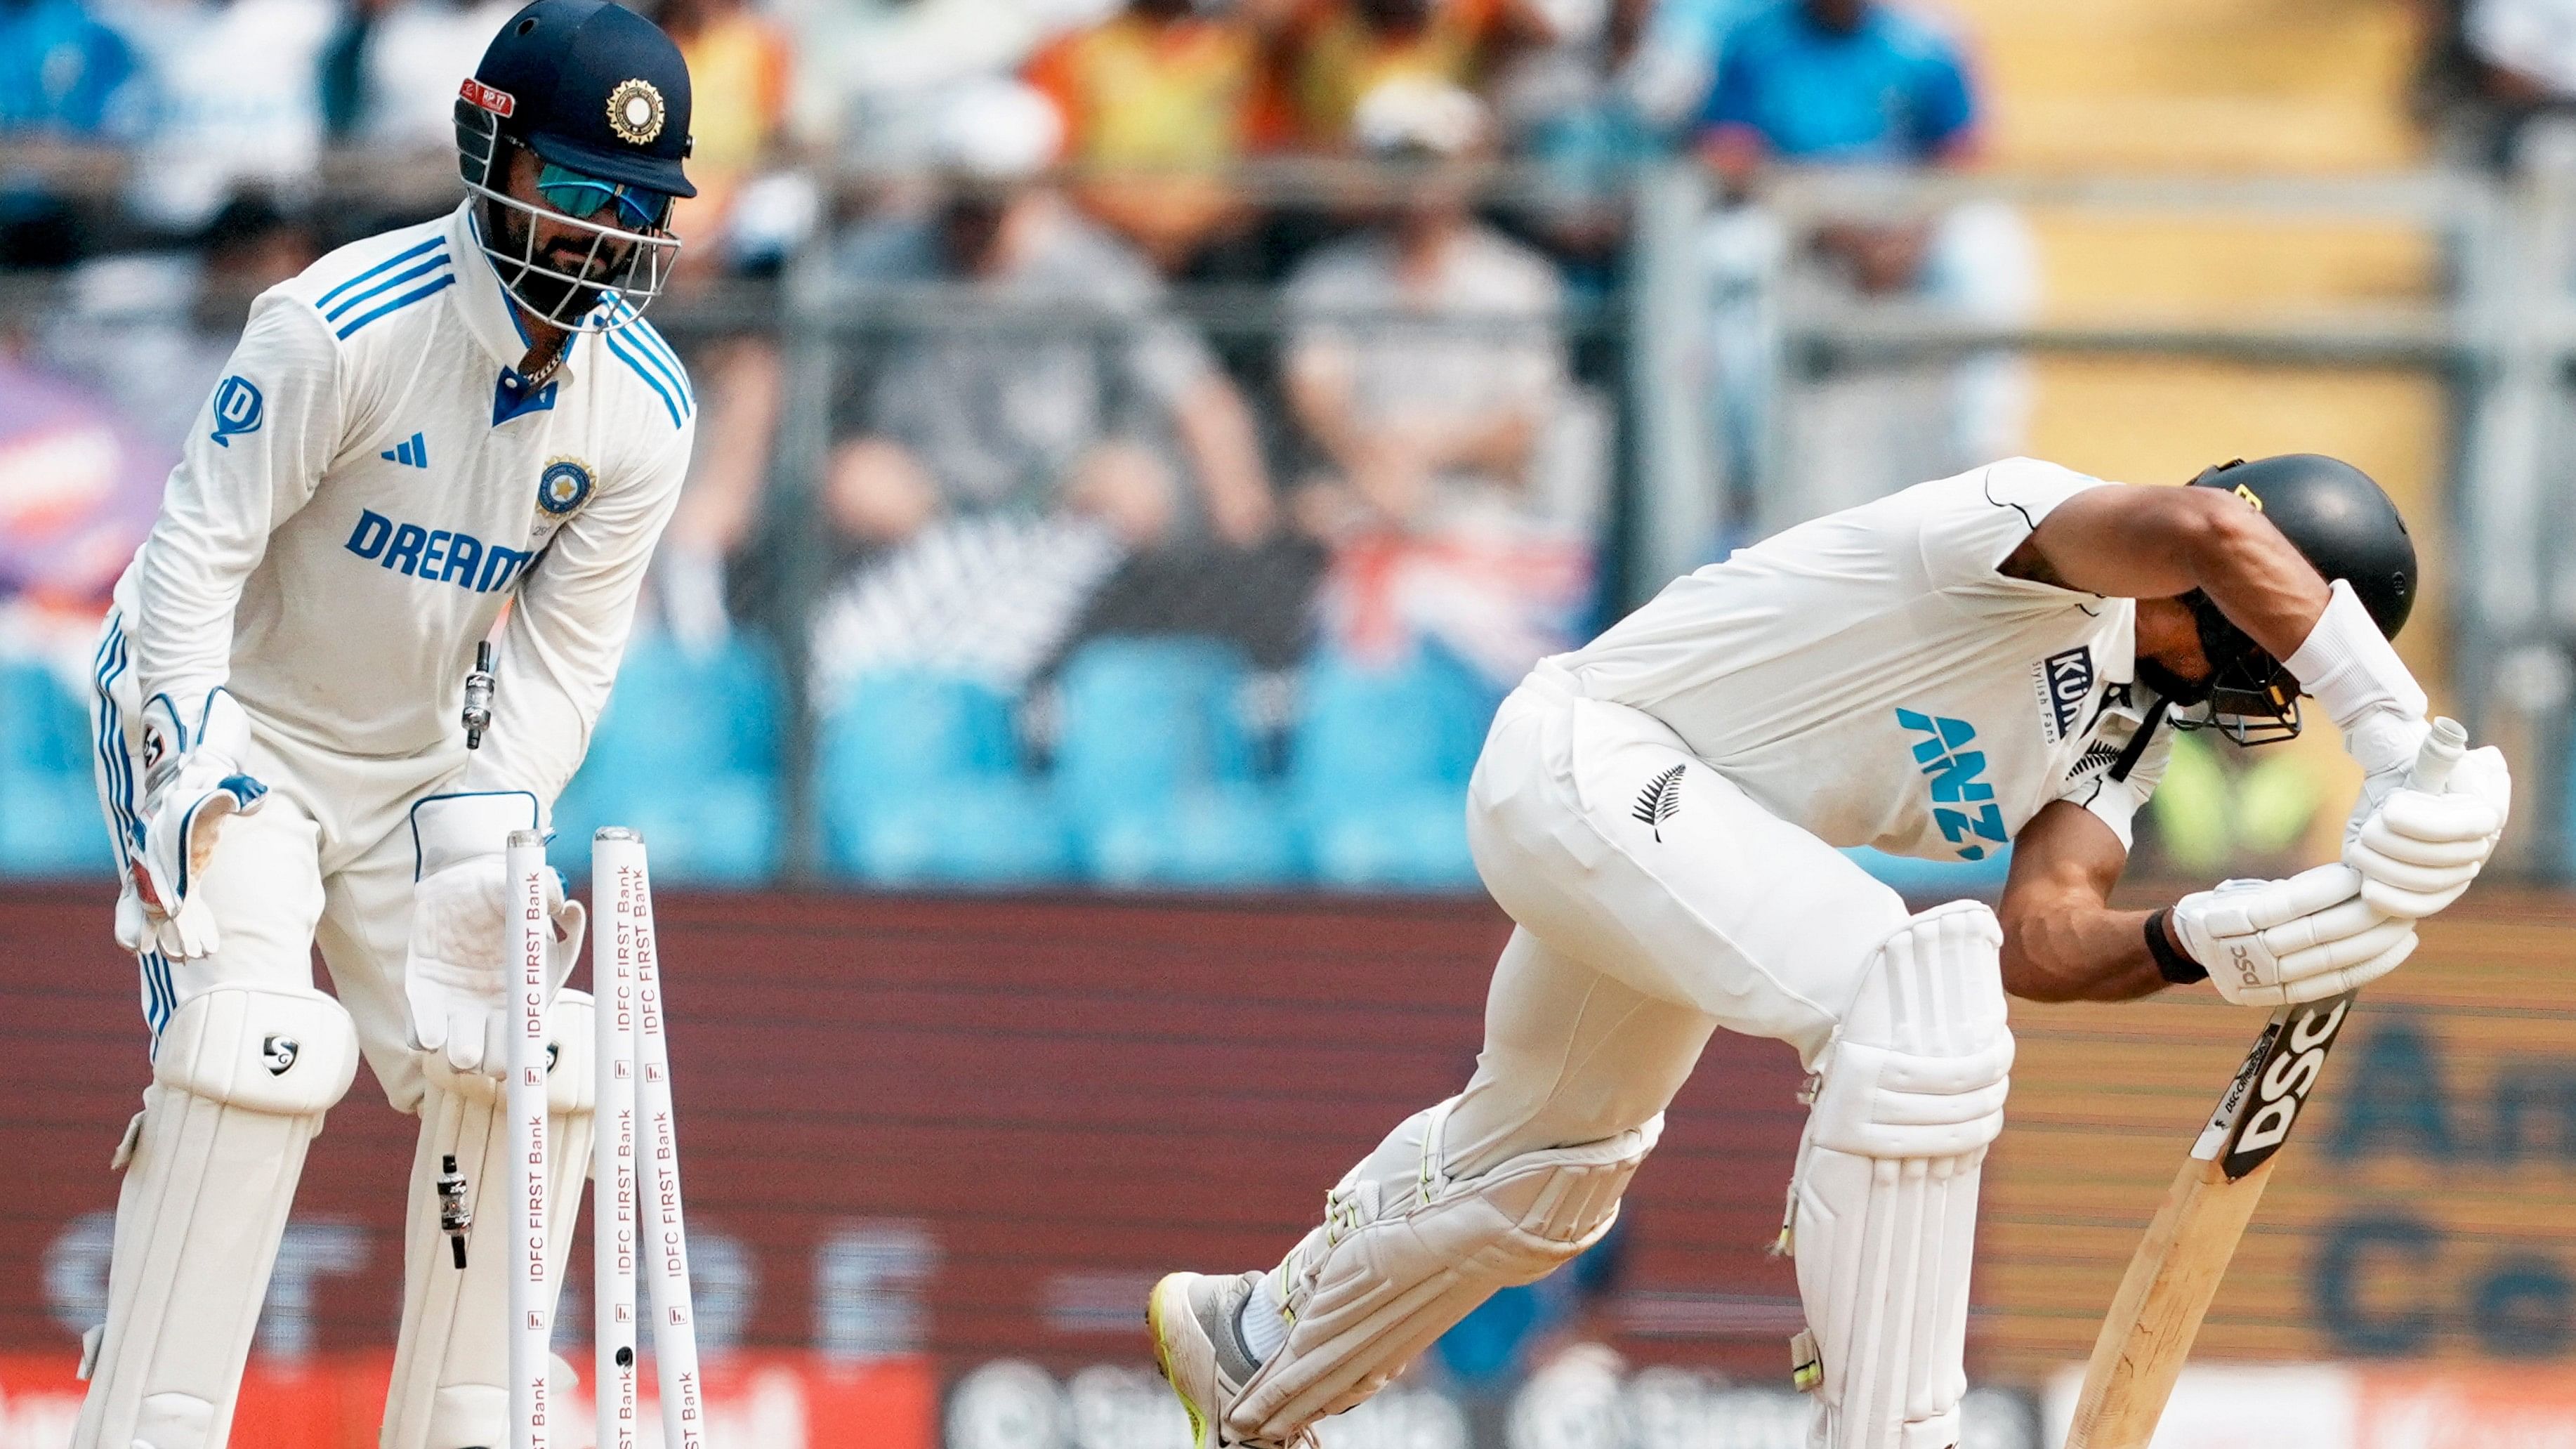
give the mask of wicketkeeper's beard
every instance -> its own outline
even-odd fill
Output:
[[[529,257],[529,232],[538,222],[527,213],[486,199],[483,204],[485,230],[497,240],[495,263],[507,290],[516,292],[539,317],[552,325],[569,326],[597,308],[605,291],[622,284],[638,250],[633,244],[575,233],[553,238],[534,254],[535,266],[518,265],[512,259]]]

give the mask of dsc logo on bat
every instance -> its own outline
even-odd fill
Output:
[[[2257,1098],[2229,1156],[2233,1157],[2277,1148],[2289,1133],[2305,1097],[2317,1082],[2333,1039],[2352,1003],[2347,996],[2294,1015],[2287,1027],[2277,1056],[2265,1067],[2255,1083]]]

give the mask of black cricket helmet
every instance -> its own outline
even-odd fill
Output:
[[[2367,474],[2347,463],[2319,454],[2286,454],[2251,461],[2235,460],[2206,469],[2190,485],[2227,490],[2264,515],[2326,580],[2345,580],[2384,635],[2394,640],[2411,614],[2420,580],[2416,552],[2404,520],[2389,497]],[[2213,671],[2204,682],[2170,692],[2177,705],[2207,707],[2180,712],[2172,721],[2180,728],[2218,727],[2242,745],[2268,743],[2295,737],[2301,730],[2298,681],[2196,589],[2181,600],[2193,610],[2200,643]]]
[[[503,24],[455,105],[461,178],[485,204],[478,237],[510,296],[535,316],[568,330],[605,331],[624,324],[661,292],[680,244],[668,229],[672,199],[696,195],[682,164],[690,152],[691,86],[678,46],[652,21],[608,0],[533,0]],[[529,152],[539,166],[538,203],[507,194],[502,181],[510,146]],[[536,222],[542,218],[556,232],[588,237],[587,254],[576,262],[540,249]]]

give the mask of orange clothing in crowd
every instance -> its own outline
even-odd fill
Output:
[[[1261,49],[1253,30],[1239,22],[1182,15],[1162,17],[1130,11],[1066,37],[1040,54],[1027,71],[1029,81],[1053,99],[1066,123],[1066,160],[1090,171],[1075,190],[1083,206],[1135,242],[1165,271],[1178,271],[1207,241],[1243,215],[1240,200],[1223,172],[1250,149]]]
[[[755,164],[782,127],[789,91],[791,59],[786,42],[761,16],[737,9],[711,18],[706,26],[678,42],[690,73],[692,97],[693,174],[699,166],[734,174]]]
[[[763,159],[783,128],[790,87],[792,58],[785,40],[764,18],[736,6],[709,15],[703,24],[674,35],[690,73],[692,95],[690,176],[701,194],[675,208],[675,228],[684,236],[710,236],[725,212],[736,185]]]
[[[1425,18],[1412,25],[1372,24],[1350,0],[1319,0],[1306,6],[1289,34],[1277,113],[1268,120],[1279,141],[1313,151],[1334,152],[1348,149],[1350,120],[1361,98],[1384,81],[1405,77],[1432,79],[1472,89],[1501,26],[1502,0],[1428,0]]]
[[[1190,17],[1160,21],[1130,12],[1068,36],[1041,53],[1028,70],[1029,81],[1054,99],[1066,122],[1068,160],[1098,167],[1173,170],[1214,170],[1240,158],[1248,146],[1258,55],[1257,37],[1239,23]]]

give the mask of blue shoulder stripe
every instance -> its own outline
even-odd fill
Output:
[[[693,409],[694,400],[685,369],[670,346],[653,327],[629,309],[626,314],[630,320],[626,330],[639,342],[647,355],[655,357],[665,365],[665,374],[679,390],[684,403]]]
[[[364,289],[351,293],[324,312],[326,321],[335,321],[367,300],[410,281],[449,265],[449,256],[444,252],[440,252],[410,268],[393,274]]]
[[[611,351],[628,365],[663,401],[675,427],[682,425],[684,416],[679,400],[640,356],[621,341],[619,331],[610,331],[599,334]]]
[[[383,304],[361,315],[339,328],[335,335],[344,340],[374,320],[421,300],[454,284],[455,276],[451,269],[426,285]]]
[[[615,317],[626,325],[619,330],[645,355],[663,364],[663,374],[678,390],[684,407],[694,410],[694,398],[686,370],[671,347],[650,324],[642,320],[639,311],[620,296],[615,298]]]
[[[694,412],[694,400],[686,382],[684,371],[676,361],[657,351],[641,338],[625,338],[624,341],[658,372],[678,399],[684,414]]]
[[[317,308],[327,307],[344,292],[426,252],[444,245],[445,238],[442,232],[392,257],[388,258],[369,267],[335,287],[318,299],[315,304]]]

